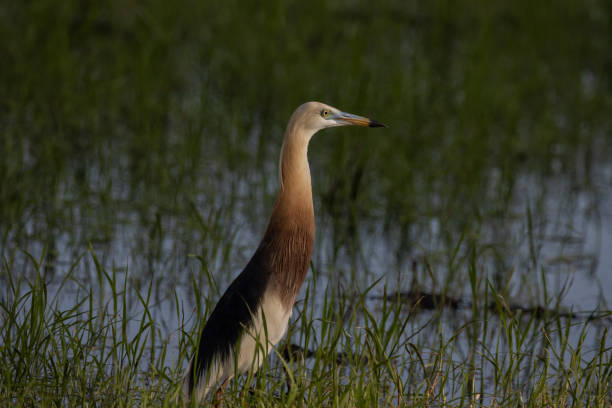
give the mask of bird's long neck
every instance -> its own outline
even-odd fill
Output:
[[[280,203],[284,206],[280,209],[293,210],[303,209],[312,212],[313,206],[310,170],[307,156],[308,142],[287,133],[281,151],[279,168],[280,176],[280,190],[275,211]]]
[[[287,307],[292,307],[307,272],[309,266],[314,243],[315,226],[310,173],[307,155],[309,137],[304,137],[288,126],[281,152],[280,165],[281,188],[271,216],[269,224],[260,247],[269,271],[271,289],[276,292]]]

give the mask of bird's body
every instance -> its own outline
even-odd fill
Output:
[[[183,393],[186,401],[192,397],[199,402],[219,383],[224,384],[237,373],[258,369],[270,350],[282,337],[285,333],[294,303],[308,270],[314,243],[315,223],[312,196],[310,171],[307,156],[308,144],[314,133],[323,128],[351,124],[376,127],[383,125],[369,119],[345,113],[327,105],[316,102],[309,102],[299,106],[289,121],[280,155],[280,192],[273,209],[267,229],[255,253],[239,276],[232,282],[215,307],[201,334],[199,345],[191,360],[183,382]]]

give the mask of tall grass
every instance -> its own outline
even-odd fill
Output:
[[[223,396],[226,405],[271,406],[476,406],[606,406],[610,404],[611,364],[612,350],[607,342],[608,329],[593,321],[565,318],[553,309],[547,317],[512,312],[504,297],[487,282],[479,282],[473,272],[470,286],[475,294],[471,312],[463,319],[459,311],[440,307],[430,313],[419,312],[420,304],[408,304],[399,296],[385,291],[381,301],[371,302],[371,288],[349,294],[327,290],[319,316],[314,314],[313,286],[307,287],[285,342],[275,349],[256,377],[249,381],[244,377],[234,381]],[[94,253],[83,254],[95,264],[99,282],[99,293],[81,286],[70,273],[50,298],[50,289],[40,276],[41,261],[29,256],[29,266],[38,273],[35,281],[10,276],[6,261],[2,269],[10,279],[2,294],[1,390],[3,404],[49,406],[97,405],[108,406],[173,405],[179,390],[179,375],[199,332],[185,332],[184,311],[177,297],[174,331],[164,332],[153,318],[152,282],[144,293],[129,284],[129,274],[102,268]],[[206,315],[212,310],[199,304],[197,312]],[[245,380],[250,386],[250,393],[243,390]],[[447,322],[459,319],[458,328]],[[129,309],[131,296],[135,305]]]

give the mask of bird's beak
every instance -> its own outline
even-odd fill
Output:
[[[386,127],[385,125],[375,120],[360,116],[344,112],[339,112],[335,119],[340,122],[347,125],[354,125],[366,127]]]

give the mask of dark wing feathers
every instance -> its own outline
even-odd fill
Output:
[[[259,307],[267,282],[269,274],[265,272],[265,267],[259,249],[238,277],[232,282],[215,307],[206,324],[201,334],[197,353],[193,361],[194,366],[189,374],[189,393],[193,392],[194,386],[210,367],[214,360],[222,361],[230,356],[232,350],[237,343],[245,327],[250,327],[252,323],[252,315]]]

